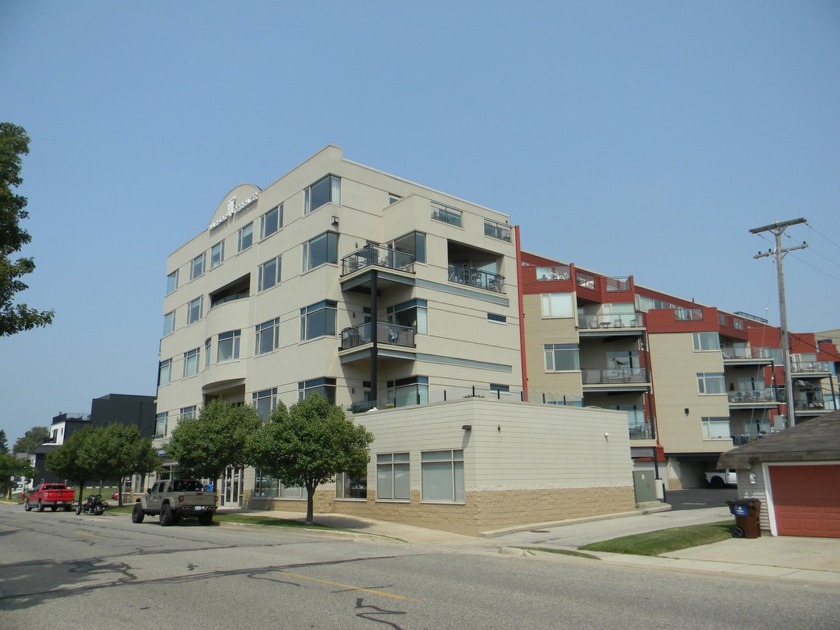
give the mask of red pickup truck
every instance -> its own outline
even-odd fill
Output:
[[[24,507],[26,511],[30,511],[34,506],[39,512],[43,512],[45,507],[49,507],[51,511],[55,511],[60,507],[69,512],[73,507],[75,495],[74,489],[68,487],[62,483],[45,483],[39,485],[26,496]]]

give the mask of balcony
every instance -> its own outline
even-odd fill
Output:
[[[654,425],[650,424],[629,425],[629,436],[630,440],[651,440],[655,439]]]
[[[775,355],[780,355],[780,351],[777,349],[761,347],[757,348],[741,347],[733,347],[721,346],[721,351],[725,365],[768,365],[774,361]],[[782,364],[782,357],[778,356],[778,364]]]
[[[643,313],[633,313],[631,314],[599,315],[591,315],[583,314],[579,316],[579,328],[581,333],[589,331],[631,328],[632,329],[643,329],[645,324]]]
[[[567,265],[554,265],[552,266],[540,266],[536,268],[535,275],[537,281],[568,280],[570,279],[571,268]]]
[[[828,362],[815,361],[811,362],[794,362],[791,367],[792,373],[802,376],[806,376],[810,374],[819,375],[823,374],[827,375],[832,373],[831,368],[831,364]]]
[[[376,327],[377,337],[376,335],[377,344],[386,344],[411,348],[415,347],[415,329],[409,326],[405,326],[379,321]],[[363,324],[343,329],[341,333],[341,342],[340,351],[348,350],[372,343],[372,323],[368,322]]]
[[[728,401],[733,404],[750,403],[770,403],[774,405],[778,403],[776,393],[772,388],[760,390],[738,390],[728,392]]]
[[[448,268],[448,280],[452,282],[483,289],[499,293],[502,293],[504,282],[504,278],[502,275],[484,271],[460,264],[450,264]]]
[[[607,369],[581,369],[583,387],[594,385],[598,385],[619,386],[623,389],[631,389],[641,386],[647,387],[650,382],[649,371],[644,368],[611,368]],[[628,388],[622,387],[628,385],[633,387]]]
[[[341,275],[346,276],[371,266],[376,266],[410,273],[414,273],[414,256],[408,253],[385,247],[369,245],[343,258]]]

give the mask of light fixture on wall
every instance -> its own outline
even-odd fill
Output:
[[[684,412],[687,417],[689,414],[689,408],[684,408]]]
[[[471,431],[472,427],[471,425],[466,424],[461,426],[462,430],[467,431]]]
[[[338,227],[339,223],[339,217],[337,216],[332,216],[331,218],[331,222],[333,226]]]

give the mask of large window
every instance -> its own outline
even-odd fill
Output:
[[[223,262],[224,258],[224,242],[223,240],[212,246],[211,251],[211,255],[210,268],[212,269],[218,266]]]
[[[159,362],[159,370],[158,385],[161,386],[167,384],[171,381],[171,359],[167,359]]]
[[[337,302],[326,300],[301,309],[301,340],[313,339],[321,336],[332,335],[336,335]]]
[[[694,332],[692,335],[693,347],[695,351],[711,351],[720,350],[720,344],[718,332]]]
[[[252,395],[252,405],[254,408],[264,420],[268,420],[272,411],[277,407],[277,388],[272,388],[255,392]]]
[[[697,373],[698,391],[701,394],[725,394],[725,382],[723,373]]]
[[[299,382],[298,386],[299,400],[302,400],[315,393],[319,394],[325,397],[331,404],[335,404],[336,396],[336,378],[322,377],[320,378]]]
[[[551,294],[541,294],[541,301],[542,317],[550,318],[571,318],[575,315],[573,295],[568,293],[553,293]]]
[[[155,432],[154,437],[159,438],[165,437],[166,433],[168,416],[168,412],[164,412],[156,414],[155,428]]]
[[[305,213],[307,214],[328,203],[336,205],[340,205],[341,179],[333,175],[328,175],[307,188],[305,194]]]
[[[428,377],[422,376],[415,376],[387,382],[388,392],[388,402],[397,407],[425,404],[429,403],[429,381]]]
[[[253,222],[251,222],[239,229],[237,243],[237,251],[240,252],[251,247],[253,243]]]
[[[173,293],[178,287],[179,271],[175,269],[175,271],[167,275],[167,284],[166,295]]]
[[[367,499],[367,476],[357,477],[352,477],[346,473],[338,473],[336,476],[336,499]]]
[[[202,316],[202,304],[203,300],[201,296],[189,302],[188,311],[188,319],[187,323],[192,324],[200,320]]]
[[[268,289],[280,283],[281,269],[281,256],[276,257],[259,266],[258,281],[258,290],[261,291]]]
[[[175,323],[175,311],[172,311],[164,315],[163,335],[164,337],[170,335],[174,331]]]
[[[413,255],[416,262],[422,263],[426,263],[426,233],[415,231],[398,238],[394,240],[393,244],[394,248],[400,251],[409,253]]]
[[[241,330],[235,330],[222,333],[218,335],[217,356],[217,362],[220,363],[239,359],[240,349],[240,344]]]
[[[337,243],[338,239],[338,234],[331,232],[327,232],[318,236],[303,244],[303,271],[307,271],[314,268],[327,263],[337,263],[338,249]]]
[[[283,205],[282,204],[273,208],[261,216],[261,238],[265,238],[278,231],[283,224]]]
[[[377,493],[376,498],[380,500],[410,500],[410,474],[409,453],[395,453],[391,454],[377,454]]]
[[[193,259],[191,263],[191,279],[195,279],[203,275],[204,271],[205,253],[203,253]]]
[[[463,450],[440,450],[421,453],[422,500],[430,501],[464,502],[465,498]]]
[[[428,334],[427,319],[427,301],[422,299],[415,299],[402,303],[387,308],[387,314],[388,322],[402,326],[413,327],[418,334]]]
[[[460,226],[462,225],[462,211],[440,204],[432,203],[432,212],[431,217],[436,220],[451,224],[451,225]]]
[[[185,378],[198,374],[200,350],[198,347],[185,353],[184,354],[184,372],[183,374]]]
[[[279,345],[279,317],[275,319],[265,322],[256,326],[256,345],[255,355],[262,355],[277,349]]]
[[[575,371],[580,369],[579,358],[579,349],[577,345],[573,344],[545,344],[544,346],[546,371]]]
[[[730,422],[729,417],[702,417],[702,430],[704,439],[731,439]]]

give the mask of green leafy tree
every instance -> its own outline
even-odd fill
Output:
[[[96,478],[96,455],[97,441],[94,428],[86,428],[71,435],[63,444],[47,455],[46,469],[70,481],[79,488],[78,499],[81,502],[86,481]]]
[[[48,427],[36,426],[29,430],[20,438],[16,441],[12,451],[15,453],[23,453],[30,454],[34,453],[36,448],[49,440],[50,434]]]
[[[12,486],[11,479],[13,475],[18,480],[23,477],[30,479],[34,476],[35,471],[28,460],[17,460],[12,454],[6,453],[0,453],[0,492],[8,498],[14,498],[11,496]]]
[[[181,420],[173,432],[165,447],[167,454],[178,462],[180,472],[200,478],[211,479],[218,494],[218,482],[228,467],[240,468],[250,463],[246,446],[248,438],[263,424],[262,418],[251,406],[236,406],[216,398],[205,405],[197,418]]]
[[[8,454],[9,450],[7,438],[5,430],[0,429],[0,454]]]
[[[369,446],[373,440],[373,435],[360,425],[347,418],[341,408],[331,404],[321,395],[313,394],[288,409],[281,403],[271,414],[270,422],[261,426],[259,431],[248,441],[253,463],[265,472],[276,477],[285,485],[305,487],[307,494],[306,525],[313,525],[314,492],[318,485],[333,481],[337,472],[344,472],[354,476],[363,476],[370,458]]]
[[[38,311],[25,304],[13,304],[14,296],[29,287],[19,279],[35,270],[35,265],[32,257],[21,257],[14,261],[9,257],[31,241],[29,233],[19,224],[28,217],[26,197],[14,193],[14,189],[21,185],[21,157],[29,152],[29,138],[23,128],[4,121],[0,125],[0,337],[13,335],[19,332],[50,324],[54,316],[54,311]]]
[[[159,459],[150,439],[142,437],[139,430],[136,426],[115,423],[93,429],[90,436],[91,442],[89,457],[90,472],[93,478],[118,480],[118,487],[122,490],[126,477],[136,473],[149,473],[159,468]],[[119,505],[122,505],[122,492],[119,496]]]

